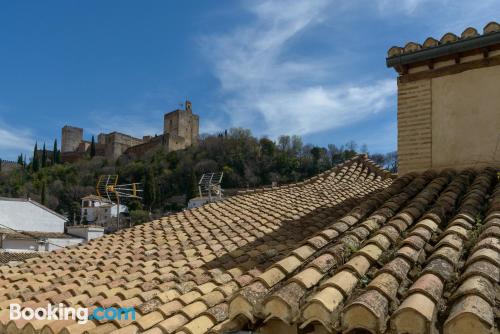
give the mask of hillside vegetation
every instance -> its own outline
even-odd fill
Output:
[[[182,209],[188,199],[197,196],[197,181],[204,172],[217,171],[224,171],[223,189],[257,187],[274,183],[282,184],[301,180],[325,170],[350,158],[359,152],[367,153],[366,146],[359,149],[353,141],[341,146],[331,145],[324,147],[304,145],[299,136],[280,136],[276,142],[264,137],[259,138],[253,137],[249,129],[234,128],[220,135],[203,135],[198,145],[184,150],[167,153],[160,151],[148,154],[142,160],[132,160],[124,155],[114,163],[102,157],[89,157],[74,164],[60,163],[56,143],[54,152],[45,153],[35,149],[35,153],[26,164],[24,157],[19,158],[20,168],[11,172],[0,173],[0,196],[9,197],[30,197],[67,216],[72,220],[79,221],[81,197],[95,192],[95,182],[101,174],[119,174],[120,183],[141,182],[144,189],[144,198],[142,202],[134,201],[127,203],[138,219],[140,210],[151,211],[159,215],[169,211],[176,211]],[[397,162],[395,153],[369,155],[377,162],[396,172]]]

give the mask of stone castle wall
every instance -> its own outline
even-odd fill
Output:
[[[21,168],[21,167],[18,163],[14,161],[0,160],[1,168],[0,167],[0,172],[9,172],[16,169]]]
[[[146,153],[150,153],[156,151],[165,147],[165,140],[164,135],[160,135],[155,137],[151,137],[148,141],[144,142],[141,144],[130,147],[125,150],[124,154],[131,157],[136,158],[143,157]]]
[[[105,135],[105,155],[106,157],[114,160],[121,156],[129,147],[132,147],[143,143],[142,139],[139,139],[125,134],[114,132],[109,134]]]
[[[141,139],[123,133],[115,132],[106,134],[102,133],[98,135],[96,143],[96,155],[100,156],[104,156],[109,159],[115,160],[123,154],[139,157],[144,156],[144,154],[153,150],[163,149],[169,152],[184,149],[198,142],[199,134],[199,116],[191,113],[191,104],[188,100],[186,103],[186,110],[178,110],[165,114],[164,119],[164,132],[162,135],[153,137],[149,136],[145,136]],[[89,154],[90,147],[90,143],[83,140],[83,129],[66,125],[62,130],[62,153],[61,157],[63,161],[74,162]]]

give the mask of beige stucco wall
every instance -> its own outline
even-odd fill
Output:
[[[492,66],[467,71],[455,74],[398,84],[398,139],[399,171],[400,175],[413,171],[420,171],[431,168],[462,168],[478,166],[495,165],[500,166],[500,66]]]
[[[500,167],[500,66],[493,66],[467,71],[461,73],[432,79],[432,166],[437,168],[446,167],[464,167],[494,164],[496,162]]]

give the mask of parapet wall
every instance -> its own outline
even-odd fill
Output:
[[[165,139],[164,135],[158,135],[160,136],[153,137],[149,140],[138,145],[127,148],[124,154],[125,154],[131,157],[138,158],[144,156],[145,153],[154,151],[165,147]]]

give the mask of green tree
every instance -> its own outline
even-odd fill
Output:
[[[259,142],[261,154],[264,156],[273,157],[275,153],[275,145],[273,141],[267,138],[263,137],[264,138],[261,138]]]
[[[188,201],[192,198],[196,197],[198,187],[198,183],[194,169],[193,171],[192,169],[189,175],[189,181],[187,190],[186,195],[186,201]]]
[[[90,148],[90,156],[91,158],[95,156],[96,155],[96,151],[95,142],[94,136],[92,136]]]
[[[21,154],[18,156],[17,163],[18,165],[23,166],[23,154]]]
[[[59,163],[58,158],[58,150],[57,139],[55,139],[54,142],[53,146],[52,159],[52,164],[57,164]]]
[[[42,205],[46,205],[47,196],[46,189],[46,182],[45,179],[42,183],[41,188],[41,203]]]
[[[32,168],[33,172],[38,172],[39,168],[40,168],[40,164],[39,160],[38,153],[37,143],[35,143],[34,151],[33,153]]]
[[[140,210],[134,210],[130,211],[130,217],[133,225],[137,225],[148,221],[150,220],[150,216],[148,211]]]
[[[47,166],[47,154],[46,147],[45,143],[44,143],[42,151],[41,163],[41,167],[44,168]]]
[[[319,161],[321,157],[322,149],[322,148],[316,146],[312,148],[310,152],[312,156],[313,162],[313,173],[317,173],[318,169]]]
[[[148,207],[150,211],[151,209],[155,203],[156,199],[156,191],[155,180],[154,175],[151,168],[148,168],[145,173],[144,178],[144,202],[147,207]]]

